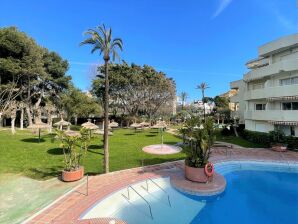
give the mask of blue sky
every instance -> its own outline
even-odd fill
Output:
[[[130,63],[148,64],[176,79],[178,95],[181,91],[185,91],[190,95],[189,100],[201,97],[199,91],[195,89],[196,85],[203,81],[207,82],[212,87],[205,92],[209,96],[214,96],[228,90],[230,81],[240,79],[246,70],[244,63],[257,56],[257,47],[267,42],[282,36],[298,32],[298,14],[296,0],[133,0],[49,0],[45,1],[33,0],[20,1],[1,0],[0,27],[16,26],[34,38],[41,45],[57,52],[70,62],[70,68],[68,72],[73,78],[75,85],[84,90],[89,88],[91,80],[90,75],[95,63],[102,63],[102,57],[97,54],[91,54],[89,46],[80,47],[79,43],[84,39],[83,32],[87,29],[102,23],[112,27],[115,37],[122,37],[124,44],[124,50],[120,57]]]

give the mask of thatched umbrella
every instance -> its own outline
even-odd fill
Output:
[[[95,133],[94,134],[104,135],[104,130],[97,130],[93,132]],[[113,134],[113,133],[109,131],[108,134],[110,136],[114,135]]]
[[[110,128],[116,128],[120,125],[118,123],[113,121],[113,123],[112,121],[109,125]]]
[[[163,146],[163,134],[164,130],[167,126],[165,122],[163,121],[159,121],[158,123],[153,126],[152,127],[152,128],[157,129],[159,129],[161,133],[161,142]]]
[[[134,123],[129,126],[135,129],[135,133],[137,129],[137,128],[141,128],[144,127],[140,124],[138,123]]]
[[[163,129],[167,127],[166,123],[164,122],[166,121],[161,121],[157,122],[154,126],[153,124],[152,128],[159,129]]]
[[[58,126],[60,130],[63,130],[63,126],[67,126],[68,131],[70,128],[71,123],[66,121],[62,118],[60,121],[53,124],[54,126]]]
[[[91,122],[90,123],[90,119],[89,118],[88,122],[83,123],[81,126],[84,128],[89,129],[90,133],[90,138],[91,136],[91,131],[94,130],[99,129],[99,127],[98,126]]]
[[[150,125],[150,123],[148,122],[144,122],[144,121],[140,123],[143,127],[149,127]]]
[[[40,121],[41,122],[36,122],[36,123],[31,125],[26,128],[31,129],[36,129],[38,130],[39,138],[39,143],[40,141],[41,129],[46,129],[50,128],[50,125],[47,124]]]

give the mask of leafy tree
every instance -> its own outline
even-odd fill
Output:
[[[48,51],[48,50],[37,45],[35,41],[24,33],[13,27],[9,27],[0,29],[0,84],[2,88],[6,86],[14,86],[14,90],[18,90],[18,95],[12,98],[17,101],[22,103],[22,108],[25,107],[28,119],[29,125],[32,125],[32,118],[34,114],[35,121],[40,121],[41,117],[41,105],[49,101],[56,102],[56,98],[59,93],[67,88],[70,77],[65,75],[65,74],[68,69],[68,65],[67,61],[62,59],[57,53]]]
[[[121,39],[117,38],[113,39],[112,36],[112,28],[106,28],[105,25],[96,27],[95,29],[90,29],[84,33],[90,37],[81,42],[81,46],[87,44],[92,45],[91,53],[99,51],[100,54],[103,54],[103,58],[105,63],[104,66],[105,83],[104,106],[104,170],[107,174],[109,171],[109,151],[108,138],[109,106],[109,79],[108,74],[110,57],[112,56],[113,62],[117,56],[119,58],[117,51],[118,49],[122,51],[123,44]]]
[[[219,108],[228,108],[229,106],[229,102],[228,98],[224,97],[223,97],[218,96],[214,97],[214,102],[216,107]]]
[[[9,27],[0,29],[0,85],[15,85],[16,89],[23,91],[19,96],[25,103],[26,100],[26,110],[28,114],[28,118],[30,125],[32,122],[30,110],[31,92],[35,82],[37,81],[37,77],[44,74],[43,63],[42,59],[43,53],[42,48],[38,46],[32,38],[28,37],[25,33],[21,32],[15,27]]]
[[[101,112],[101,108],[99,104],[95,100],[95,99],[88,96],[84,93],[78,89],[72,86],[71,86],[68,91],[64,92],[66,93],[61,94],[61,107],[67,114],[68,120],[73,119],[75,120],[75,124],[77,124],[77,118],[80,117],[88,117],[91,115],[99,115]]]
[[[218,118],[220,117],[222,121],[223,124],[225,120],[230,118],[230,115],[229,102],[228,98],[219,96],[215,96],[217,97],[214,97],[215,108],[215,112]]]
[[[172,104],[174,99],[176,90],[174,81],[161,72],[158,72],[151,67],[146,65],[142,67],[134,64],[129,65],[125,62],[122,64],[114,64],[109,67],[110,83],[110,87],[109,92],[111,99],[110,103],[112,108],[121,108],[121,112],[132,117],[143,115],[151,117],[155,116],[166,105]],[[104,76],[100,76],[93,81],[93,91],[100,99],[104,93]],[[103,71],[104,67],[99,67],[100,71]]]

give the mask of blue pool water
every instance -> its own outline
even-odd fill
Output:
[[[252,223],[257,224],[270,224],[298,223],[298,173],[276,172],[253,170],[239,170],[224,174],[227,181],[227,187],[224,193],[217,198],[207,199],[204,207],[191,222],[191,224],[228,224],[235,223],[248,224]],[[191,198],[202,202],[202,198],[188,195]]]
[[[294,163],[290,164],[269,162],[239,161],[229,161],[215,164],[215,171],[226,177],[227,186],[224,192],[216,196],[206,197],[193,196],[188,194],[182,193],[171,186],[169,177],[153,179],[155,182],[165,190],[163,191],[154,184],[150,182],[149,187],[150,191],[145,190],[146,183],[143,181],[132,185],[138,194],[131,190],[129,200],[122,196],[128,194],[126,187],[116,192],[99,201],[89,208],[81,215],[81,219],[85,219],[103,217],[114,217],[126,221],[130,224],[230,224],[238,223],[243,224],[298,224],[298,164]],[[169,207],[168,201],[169,197],[171,202]],[[152,217],[150,214],[150,207],[152,210]]]

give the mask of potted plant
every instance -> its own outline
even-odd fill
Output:
[[[269,132],[269,133],[271,144],[271,149],[275,151],[281,152],[285,152],[287,149],[287,144],[285,144],[285,136],[283,132],[279,129],[272,131]]]
[[[58,137],[61,142],[61,146],[63,150],[64,158],[64,169],[62,172],[62,180],[67,182],[76,181],[80,179],[84,176],[84,168],[81,164],[86,154],[88,148],[90,137],[89,139],[88,129],[82,128],[80,132],[70,131],[66,131],[56,130]]]
[[[206,166],[209,162],[209,157],[211,152],[211,148],[214,143],[215,137],[214,129],[213,120],[209,118],[206,119],[206,122],[202,122],[199,118],[191,118],[186,122],[186,126],[183,131],[185,134],[185,129],[187,130],[186,135],[189,142],[189,146],[186,150],[185,169],[185,177],[189,180],[197,182],[206,182],[211,180],[206,173]]]

